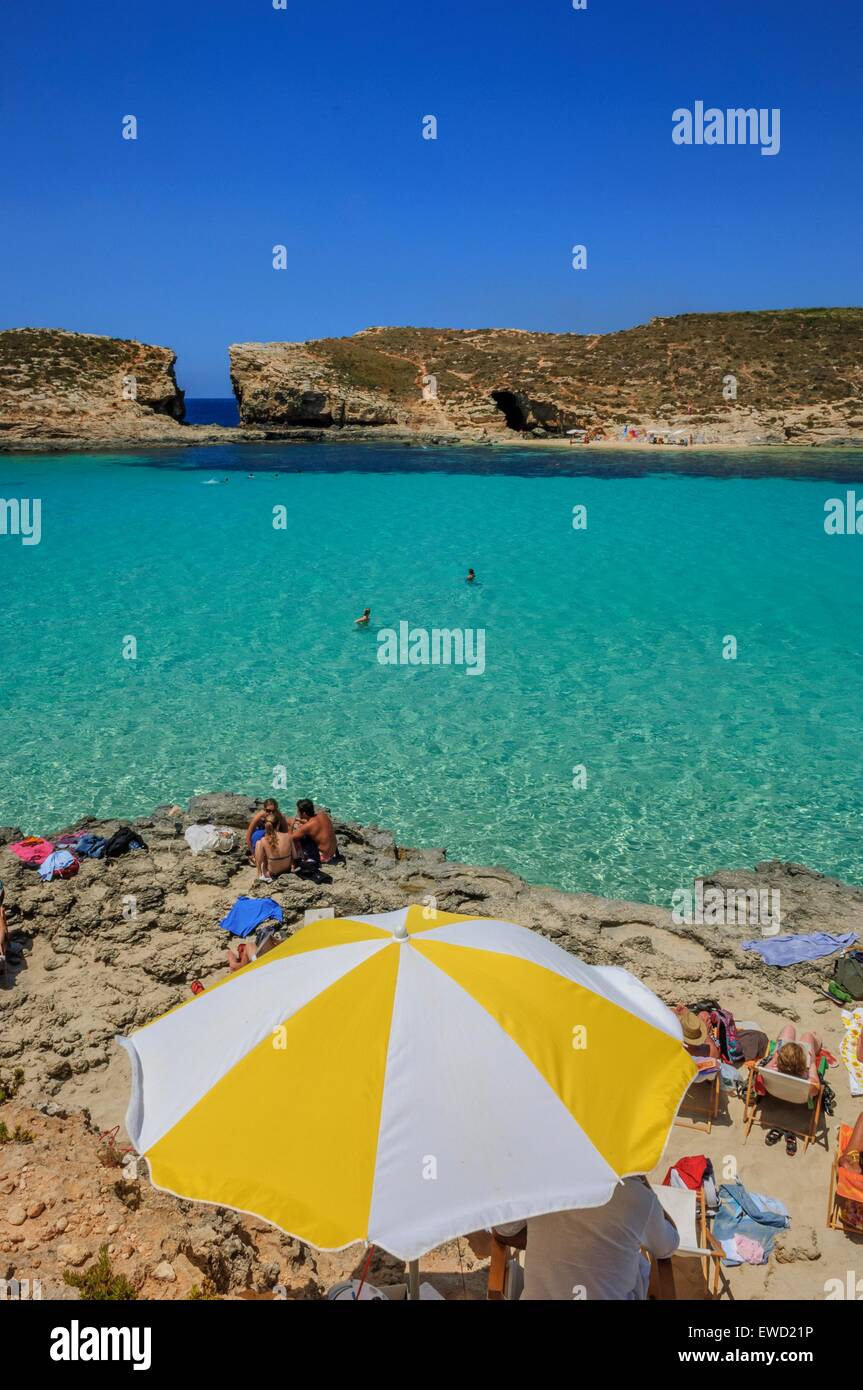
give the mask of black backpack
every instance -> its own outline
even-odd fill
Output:
[[[147,846],[139,834],[135,831],[128,827],[122,827],[108,839],[104,852],[104,858],[110,859],[119,857],[133,850],[142,849],[146,850]]]

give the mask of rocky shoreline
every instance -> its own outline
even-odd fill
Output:
[[[183,836],[189,824],[211,822],[244,830],[256,802],[227,793],[193,797],[185,811],[163,806],[133,822],[80,820],[73,828],[108,836],[123,824],[134,825],[149,848],[113,861],[83,860],[77,877],[45,885],[4,847],[21,836],[18,827],[0,828],[0,862],[13,940],[20,949],[0,990],[0,1086],[16,1095],[0,1106],[0,1120],[31,1134],[31,1141],[0,1146],[0,1278],[25,1277],[27,1269],[51,1282],[51,1297],[75,1296],[62,1282],[62,1269],[86,1267],[103,1243],[144,1297],[184,1297],[205,1279],[220,1297],[251,1291],[268,1296],[281,1281],[290,1297],[319,1297],[327,1283],[352,1273],[357,1254],[323,1255],[250,1218],[185,1203],[153,1191],[142,1173],[125,1171],[104,1132],[121,1123],[129,1091],[126,1058],[113,1038],[142,1026],[189,997],[193,980],[208,984],[223,976],[226,936],[217,923],[240,893],[274,897],[283,909],[286,933],[302,929],[304,912],[331,909],[336,917],[391,910],[410,902],[432,903],[442,910],[509,920],[541,933],[588,962],[627,967],[668,1002],[699,997],[744,999],[764,1025],[836,1011],[820,992],[832,963],[822,960],[782,969],[766,967],[757,955],[738,949],[758,928],[690,926],[674,923],[670,909],[531,885],[504,868],[452,863],[444,850],[401,846],[390,831],[335,820],[346,863],[328,870],[321,884],[290,877],[259,885],[240,842],[230,854],[192,855]],[[797,865],[775,861],[742,871],[721,870],[704,877],[705,886],[780,890],[784,931],[858,931],[863,937],[863,891]],[[435,1255],[442,1279],[472,1279],[475,1266],[460,1246]],[[393,1273],[391,1257],[379,1254],[378,1274]]]
[[[509,920],[541,933],[593,964],[626,964],[658,993],[714,990],[732,978],[751,980],[754,998],[776,1011],[778,990],[803,984],[817,990],[826,974],[823,960],[783,969],[765,967],[757,955],[739,951],[740,942],[758,932],[751,926],[690,926],[674,923],[670,909],[532,885],[507,869],[448,862],[445,850],[403,847],[388,830],[335,820],[346,863],[329,871],[321,885],[289,875],[270,885],[258,884],[241,844],[228,855],[192,855],[183,836],[188,825],[209,821],[243,830],[256,803],[242,796],[227,793],[194,797],[180,815],[159,807],[151,816],[127,822],[84,819],[71,826],[107,837],[124,823],[140,831],[149,850],[111,861],[83,860],[77,877],[46,884],[5,849],[0,849],[0,877],[5,882],[10,928],[24,950],[0,994],[5,1026],[0,1033],[0,1067],[25,1066],[21,1099],[63,1098],[70,1083],[109,1064],[115,1034],[140,1027],[189,996],[190,982],[221,970],[226,936],[216,925],[240,893],[274,897],[283,908],[287,932],[296,929],[309,909],[332,909],[336,916],[386,911],[431,898],[441,910]],[[780,890],[783,931],[863,931],[863,890],[823,876],[802,866],[774,861],[749,870],[720,870],[704,877],[705,887]],[[0,846],[21,838],[19,827],[0,828]]]
[[[857,390],[863,363],[863,309],[845,308],[678,315],[608,334],[547,333],[508,329],[369,328],[349,337],[294,342],[244,343],[229,346],[231,383],[240,411],[240,428],[185,424],[184,394],[175,377],[176,354],[168,347],[58,329],[14,329],[0,332],[0,452],[45,452],[177,447],[231,443],[379,440],[445,445],[462,443],[568,445],[567,434],[590,434],[606,447],[618,447],[622,425],[636,426],[646,442],[651,432],[706,448],[863,447],[863,421]]]

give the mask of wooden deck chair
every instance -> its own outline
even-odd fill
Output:
[[[491,1301],[517,1300],[523,1286],[523,1276],[517,1256],[513,1256],[511,1252],[515,1251],[520,1252],[526,1250],[527,1242],[527,1228],[513,1235],[504,1238],[492,1230],[491,1237],[491,1254],[487,1292],[487,1299]]]
[[[708,1134],[712,1133],[712,1124],[718,1115],[721,1089],[721,1073],[717,1065],[716,1073],[699,1074],[695,1076],[680,1105],[690,1107],[694,1100],[704,1098],[706,1102],[706,1107],[699,1107],[697,1113],[705,1118],[697,1120],[678,1114],[673,1122],[678,1126],[694,1129]]]
[[[700,1258],[706,1288],[711,1297],[720,1297],[722,1291],[731,1291],[721,1265],[724,1250],[708,1228],[706,1203],[703,1188],[696,1190],[651,1184],[651,1189],[676,1227],[680,1238],[680,1244],[673,1257],[661,1261],[651,1257],[652,1272],[651,1289],[659,1300],[666,1301],[676,1299],[672,1262],[677,1256]]]
[[[858,1175],[839,1168],[839,1160],[849,1143],[853,1127],[844,1124],[838,1126],[829,1187],[827,1225],[829,1229],[846,1231],[858,1235],[863,1234],[863,1217],[860,1221],[847,1219],[850,1213],[846,1204],[851,1202],[858,1203],[863,1214],[863,1175]]]
[[[794,1106],[807,1106],[808,1123],[805,1128],[796,1129],[789,1125],[780,1127],[804,1139],[804,1154],[810,1143],[816,1139],[824,1091],[823,1082],[819,1084],[818,1092],[812,1110],[808,1109],[810,1079],[781,1073],[760,1064],[750,1068],[749,1078],[744,1107],[744,1143],[748,1137],[758,1112],[758,1107],[762,1097],[757,1093],[756,1084],[758,1078],[762,1080],[767,1097]],[[770,1127],[780,1128],[779,1124]]]

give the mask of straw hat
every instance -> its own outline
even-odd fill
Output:
[[[704,1044],[707,1039],[707,1028],[703,1020],[691,1011],[687,1010],[679,1016],[683,1032],[684,1045],[693,1046]]]

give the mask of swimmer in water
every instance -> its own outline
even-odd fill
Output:
[[[355,621],[355,625],[362,626],[368,625],[370,618],[371,609],[367,607],[363,611],[362,615],[357,619]]]
[[[475,581],[476,577],[475,572],[473,568],[470,568],[466,577],[466,582],[471,583]]]

